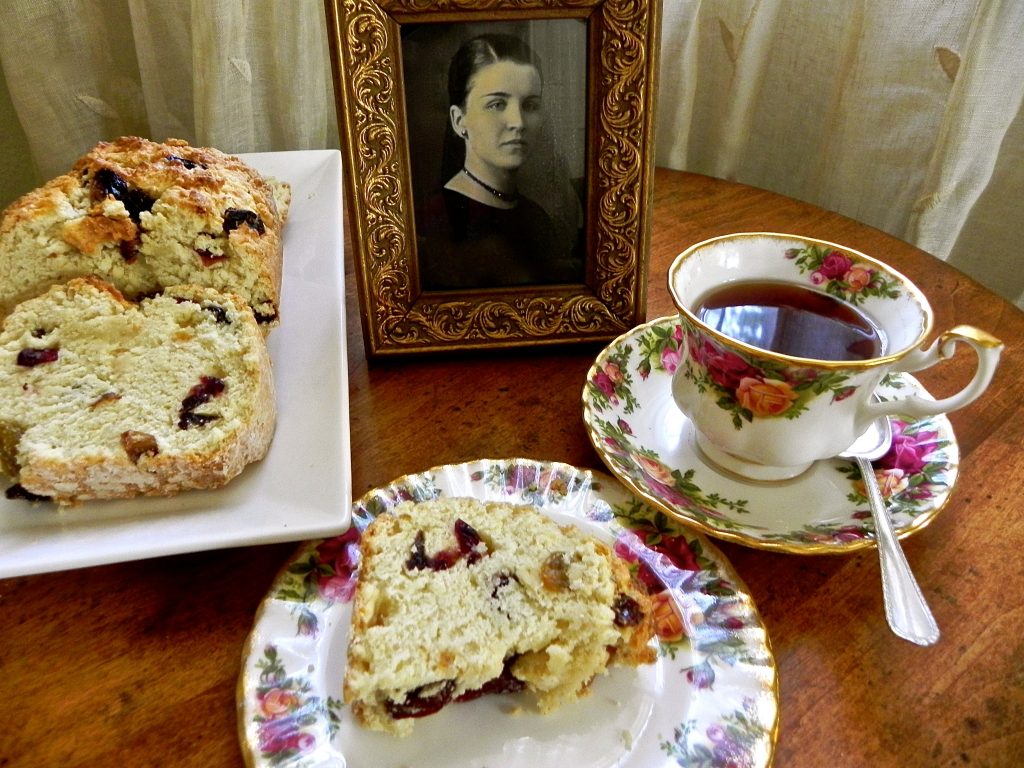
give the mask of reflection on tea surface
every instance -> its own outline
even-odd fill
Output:
[[[822,360],[864,360],[879,356],[883,350],[882,339],[876,327],[854,307],[826,294],[789,283],[762,281],[749,281],[729,284],[708,293],[698,301],[694,314],[706,325],[729,337],[752,346],[795,357]]]

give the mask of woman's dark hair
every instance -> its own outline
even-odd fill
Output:
[[[463,43],[451,60],[448,75],[448,103],[464,109],[472,78],[483,67],[502,61],[508,61],[533,66],[543,78],[540,63],[529,46],[519,37],[509,34],[483,34],[472,38]],[[454,132],[450,120],[446,120],[446,128],[443,142],[441,178],[443,183],[461,168],[465,161],[465,143]]]
[[[448,86],[449,104],[464,107],[473,75],[485,66],[502,61],[509,61],[534,66],[540,73],[540,66],[530,47],[517,36],[506,34],[484,34],[466,41],[457,51],[450,64],[448,76]]]

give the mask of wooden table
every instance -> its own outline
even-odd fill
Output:
[[[787,768],[831,766],[1016,766],[1024,752],[1024,608],[1024,503],[1020,500],[1024,467],[1024,418],[1020,383],[1024,376],[1024,314],[951,267],[890,236],[840,216],[769,192],[691,174],[657,171],[648,317],[672,313],[664,275],[672,258],[687,245],[733,231],[782,231],[835,240],[885,260],[913,278],[933,300],[938,330],[967,321],[1006,341],[1007,351],[992,387],[980,402],[951,416],[962,454],[961,474],[952,501],[932,524],[903,545],[943,631],[939,645],[925,650],[895,638],[885,624],[875,551],[847,555],[796,556],[719,543],[753,594],[770,634],[780,677],[781,722],[774,765]],[[281,544],[199,553],[0,581],[0,766],[241,766],[234,697],[242,647],[259,603],[294,545]],[[587,346],[366,364],[358,324],[358,309],[350,289],[347,308],[354,494],[411,472],[469,459],[525,456],[602,469],[579,418],[582,381],[600,347]],[[934,394],[954,390],[973,369],[972,355],[964,352],[941,369],[918,377]]]

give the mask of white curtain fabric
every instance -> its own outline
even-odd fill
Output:
[[[889,232],[961,268],[1024,309],[1024,254],[1017,231],[1024,218],[1024,120],[1024,4],[1018,0],[857,0],[823,3],[818,0],[664,0],[656,158],[658,164],[740,181],[818,204]]]
[[[159,140],[174,137],[232,152],[325,148],[338,146],[323,0],[1,0],[0,5],[0,59],[7,88],[7,108],[1,107],[3,154],[27,150],[37,181],[64,172],[77,157],[99,140],[131,133]]]
[[[656,157],[657,164],[737,180],[806,200],[878,227],[949,261],[1024,308],[1024,259],[1017,230],[1024,205],[1024,2],[1012,0],[853,0],[825,4],[817,0],[663,0]],[[234,152],[337,147],[338,140],[322,0],[1,0],[0,15],[0,205],[64,170],[95,141],[130,133],[161,139],[172,136]]]

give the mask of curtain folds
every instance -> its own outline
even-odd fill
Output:
[[[158,140],[174,137],[232,152],[338,147],[323,0],[103,0],[5,0],[0,6],[0,58],[14,124],[3,126],[3,153],[27,146],[36,175],[11,193],[4,184],[4,205],[15,195],[62,171],[98,140],[134,133]]]
[[[664,4],[656,156],[658,164],[741,181],[811,202],[880,228],[951,262],[1024,309],[1024,257],[1016,244],[1015,230],[1024,208],[1021,108],[1024,90],[1024,4],[1013,0],[956,0],[925,4],[912,0],[862,0],[844,3],[821,3],[816,0],[670,0]]]
[[[834,4],[812,0],[663,0],[656,156],[657,164],[738,180],[812,202],[885,230],[949,261],[1024,308],[1024,266],[1015,231],[1024,201],[1024,35],[1024,4],[1015,0],[950,0],[922,5],[918,0],[862,0]],[[338,147],[323,0],[3,0],[0,11],[0,206],[61,171],[98,140],[133,133],[159,139],[174,137],[235,152]]]

